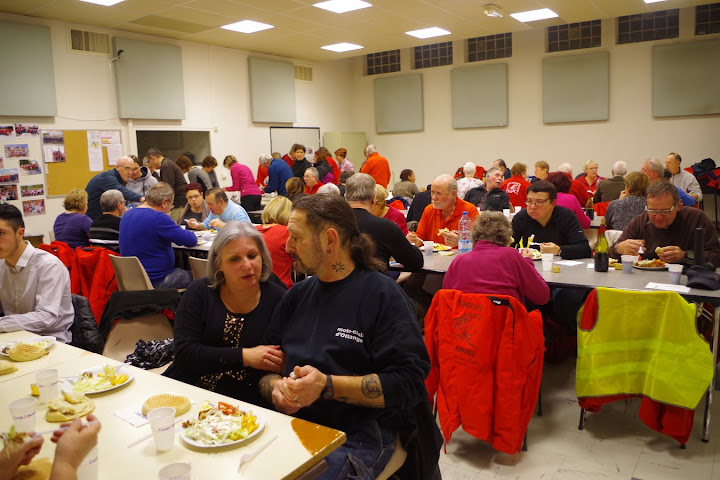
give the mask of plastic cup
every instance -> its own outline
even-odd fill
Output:
[[[57,397],[59,393],[58,378],[58,369],[48,369],[36,373],[36,382],[39,392],[39,397],[38,402],[42,404],[47,402]]]
[[[174,444],[175,431],[174,427],[175,419],[175,409],[172,407],[162,407],[150,411],[147,415],[152,430],[152,434],[155,442],[156,450],[160,452],[170,450]]]
[[[634,255],[621,255],[622,269],[624,274],[633,274],[633,263],[638,257]]]
[[[514,211],[516,214],[522,210],[522,207],[520,206],[515,206],[514,209]]]
[[[77,471],[77,476],[78,480],[98,480],[99,476],[99,458],[97,444],[87,455],[82,461]]]
[[[23,398],[12,402],[8,405],[16,430],[20,432],[30,432],[35,431],[36,415],[36,410],[37,400],[31,397],[29,398]]]
[[[510,217],[510,209],[503,209],[503,213],[505,217],[509,219]]]
[[[555,256],[551,253],[542,253],[541,256],[542,265],[542,269],[544,272],[548,272],[552,271],[553,261],[553,256]]]
[[[683,265],[679,264],[667,264],[669,273],[669,282],[672,284],[680,284],[681,277]]]
[[[191,465],[190,463],[174,463],[168,465],[164,467],[158,472],[158,476],[159,480],[189,480],[192,478]]]
[[[424,255],[427,256],[431,256],[433,252],[434,241],[425,241],[423,242],[424,248]]]

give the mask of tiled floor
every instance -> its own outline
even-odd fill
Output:
[[[543,383],[543,417],[534,416],[530,423],[528,437],[528,451],[512,457],[495,451],[486,443],[473,437],[461,430],[456,431],[447,447],[447,454],[441,451],[440,468],[444,480],[483,480],[491,478],[561,480],[599,479],[610,480],[720,480],[720,450],[716,449],[720,426],[720,395],[716,396],[712,411],[715,423],[710,443],[704,443],[700,440],[702,429],[702,414],[705,404],[703,399],[695,417],[695,424],[686,450],[681,450],[678,443],[648,428],[637,418],[638,400],[616,402],[605,407],[601,413],[587,413],[584,431],[578,430],[579,411],[574,388],[574,361],[559,365],[545,365]]]

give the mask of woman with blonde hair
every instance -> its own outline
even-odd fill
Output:
[[[268,249],[272,258],[272,270],[289,289],[293,285],[292,276],[292,270],[293,260],[289,253],[284,249],[289,236],[287,226],[292,208],[292,202],[287,198],[282,196],[278,196],[271,201],[264,209],[261,215],[262,225],[255,227],[263,236]]]
[[[66,211],[58,216],[54,222],[53,231],[56,241],[64,242],[73,248],[89,246],[89,231],[92,223],[92,219],[86,215],[88,208],[88,193],[83,189],[74,189],[69,192],[64,201],[63,205]]]
[[[623,230],[628,223],[637,216],[645,212],[646,203],[645,196],[646,191],[650,183],[647,175],[642,172],[630,172],[624,178],[626,188],[621,194],[621,199],[611,201],[605,214],[605,221],[607,229],[619,230]]]
[[[386,200],[389,195],[387,190],[380,185],[376,185],[376,196],[375,203],[372,208],[371,213],[379,217],[387,218],[397,224],[406,236],[409,232],[405,216],[397,209],[388,206]]]

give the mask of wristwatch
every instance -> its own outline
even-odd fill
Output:
[[[332,376],[328,374],[327,376],[326,374],[326,385],[324,389],[322,391],[322,398],[328,400],[332,399],[334,395],[334,390],[332,380]]]

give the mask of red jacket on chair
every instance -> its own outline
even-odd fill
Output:
[[[544,341],[541,315],[537,310],[529,313],[514,297],[499,295],[465,294],[457,290],[440,290],[435,296],[425,319],[425,342],[433,365],[425,383],[432,403],[436,390],[440,426],[447,444],[452,434],[461,424],[465,431],[477,438],[487,441],[497,450],[510,454],[520,451],[525,433],[536,403],[541,381],[544,351]]]
[[[88,298],[91,309],[99,326],[102,314],[111,294],[118,289],[114,271],[108,257],[117,253],[101,247],[84,247],[76,249],[71,274],[71,292]]]
[[[74,259],[75,253],[74,249],[64,242],[58,241],[53,241],[49,244],[41,244],[39,248],[43,250],[53,254],[59,258],[68,269],[70,269],[72,265]]]

